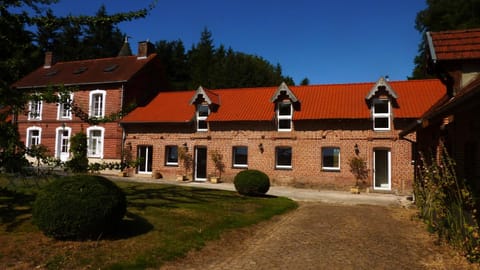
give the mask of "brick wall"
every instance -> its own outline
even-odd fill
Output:
[[[165,146],[170,145],[176,145],[180,147],[186,143],[190,153],[194,154],[194,149],[199,146],[206,147],[208,155],[213,150],[219,150],[223,155],[226,170],[222,177],[225,181],[230,181],[243,168],[234,168],[232,164],[232,146],[248,146],[248,168],[261,170],[268,174],[274,184],[283,185],[322,187],[344,189],[354,185],[355,180],[349,169],[348,160],[355,155],[355,145],[358,145],[359,155],[366,160],[369,170],[368,186],[373,187],[373,178],[372,173],[374,149],[387,149],[391,151],[391,191],[403,193],[410,192],[413,178],[413,169],[411,163],[411,145],[408,141],[398,139],[398,130],[383,132],[373,132],[371,120],[337,120],[325,121],[306,121],[296,122],[292,132],[277,132],[275,122],[210,123],[210,132],[195,132],[193,124],[181,125],[129,125],[125,127],[127,145],[131,145],[133,156],[135,156],[139,145],[153,145],[153,171],[159,170],[165,179],[173,179],[184,171],[181,166],[165,166]],[[340,171],[327,171],[322,169],[322,147],[340,147]],[[275,169],[275,148],[279,146],[287,146],[292,148],[292,169]],[[213,163],[208,156],[207,169],[208,173],[213,173],[214,169]],[[395,126],[400,129],[407,124],[397,119]],[[263,153],[259,148],[260,143],[263,147]]]
[[[32,127],[39,127],[42,129],[41,134],[41,143],[47,147],[53,156],[55,153],[56,129],[64,126],[71,128],[71,136],[81,131],[85,132],[90,125],[84,122],[73,114],[71,120],[67,119],[63,119],[57,120],[58,108],[58,104],[43,102],[41,120],[28,120],[28,112],[26,111],[18,116],[18,127],[21,140],[26,142],[27,136],[27,128]],[[89,94],[91,90],[106,90],[105,116],[121,111],[122,89],[118,88],[109,88],[95,87],[90,89],[84,89],[74,92],[74,102],[80,106],[84,112],[88,113],[89,103]],[[105,128],[104,139],[104,159],[109,159],[120,160],[121,154],[122,130],[117,121],[97,125]]]

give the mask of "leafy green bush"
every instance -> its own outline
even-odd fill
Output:
[[[267,193],[270,187],[270,181],[268,176],[264,173],[260,171],[256,170],[245,170],[240,172],[235,176],[234,181],[234,185],[237,192],[243,195],[262,195]]]
[[[112,232],[117,226],[123,218],[126,212],[126,197],[122,190],[112,182],[104,177],[100,176],[82,175],[59,178],[46,186],[38,195],[33,206],[33,219],[36,225],[48,236],[58,239],[96,239],[105,233]]]
[[[88,170],[87,146],[87,138],[86,133],[80,132],[72,136],[70,143],[70,151],[73,155],[72,159],[66,162],[66,167],[70,169],[72,172],[79,173],[86,173]]]

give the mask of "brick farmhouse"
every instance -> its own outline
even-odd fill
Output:
[[[25,91],[32,96],[32,100],[27,104],[24,112],[15,117],[21,138],[27,147],[39,144],[45,145],[53,156],[65,161],[71,158],[69,150],[71,136],[81,131],[85,132],[88,137],[88,156],[90,161],[120,161],[122,156],[123,132],[117,120],[109,122],[94,124],[89,124],[77,114],[72,111],[72,104],[79,108],[90,119],[94,118],[101,119],[120,112],[132,104],[144,105],[154,97],[158,91],[164,87],[164,81],[162,77],[162,66],[157,56],[153,52],[153,44],[146,42],[139,42],[138,56],[122,55],[117,57],[63,62],[56,62],[51,52],[46,53],[44,66],[40,67],[11,86],[20,91]],[[55,90],[59,87],[66,87],[72,91],[58,103],[49,103],[39,98],[33,98],[37,93],[41,93],[51,88]],[[125,42],[124,47],[129,45]]]
[[[366,187],[374,191],[409,193],[412,189],[413,174],[411,141],[415,141],[415,134],[406,135],[401,141],[399,134],[408,127],[435,103],[445,93],[445,86],[438,80],[389,81],[381,77],[377,82],[302,86],[288,86],[283,83],[279,86],[254,88],[209,90],[201,87],[194,91],[160,92],[148,105],[137,108],[120,121],[125,133],[125,147],[141,162],[136,171],[140,175],[148,175],[157,172],[167,179],[174,179],[179,175],[185,174],[194,181],[205,181],[216,171],[211,157],[211,153],[221,153],[225,169],[221,179],[229,182],[240,171],[246,169],[258,169],[268,174],[275,185],[311,186],[341,189],[354,185],[355,181],[348,164],[351,157],[358,156],[365,160],[370,174],[365,183]],[[192,169],[185,172],[178,154],[185,151],[191,154],[193,161]]]

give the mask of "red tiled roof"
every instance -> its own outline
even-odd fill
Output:
[[[50,85],[55,85],[59,84],[66,85],[75,85],[120,82],[127,81],[147,63],[154,58],[157,54],[151,54],[146,58],[141,58],[137,59],[137,56],[129,56],[84,60],[65,62],[58,62],[48,68],[41,67],[37,69],[13,84],[13,87],[20,88],[25,88],[44,87]]]
[[[427,36],[431,54],[433,59],[438,61],[447,60],[474,59],[480,59],[480,28],[475,29],[435,32],[427,32]]]
[[[365,97],[376,83],[354,83],[348,84],[313,85],[309,86],[293,86],[289,87],[301,103],[300,110],[294,112],[294,120],[325,119],[369,119],[371,113],[366,102]],[[279,87],[270,87],[209,90],[218,95],[220,102],[218,110],[210,114],[207,121],[268,121],[275,118],[275,106],[270,100]],[[125,117],[121,122],[125,123],[164,122],[187,122],[195,118],[195,106],[189,105],[189,101],[196,91],[184,91],[182,92],[161,92],[151,103],[144,107],[139,107]],[[388,82],[398,95],[397,101],[398,107],[393,109],[394,117],[399,118],[418,118],[445,94],[445,86],[438,80],[417,80]]]

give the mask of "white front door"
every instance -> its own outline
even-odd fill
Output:
[[[70,129],[57,129],[57,145],[56,156],[62,161],[66,161],[69,159],[70,155],[69,151],[70,143]]]
[[[385,190],[391,190],[391,154],[390,150],[386,149],[374,149],[373,155],[374,157],[373,167],[374,189]]]

